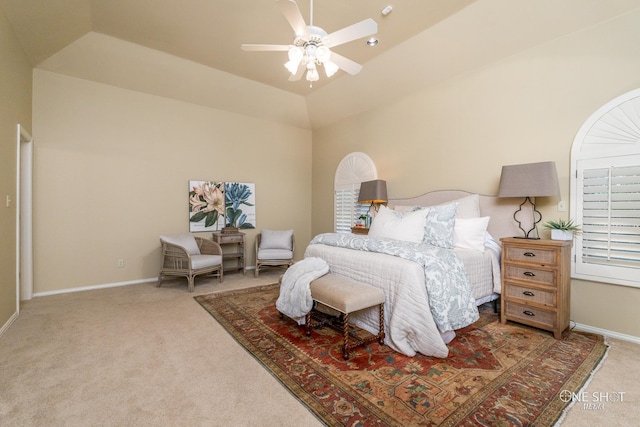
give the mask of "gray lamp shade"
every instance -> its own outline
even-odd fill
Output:
[[[498,197],[547,197],[560,196],[560,192],[555,162],[545,162],[503,166],[499,186]]]
[[[360,188],[358,201],[361,203],[373,203],[371,204],[385,203],[388,201],[387,194],[386,181],[382,180],[374,180],[370,181],[362,182]]]

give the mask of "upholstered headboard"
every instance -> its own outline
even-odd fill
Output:
[[[488,229],[489,233],[498,241],[503,237],[523,236],[523,232],[519,229],[518,225],[513,216],[518,209],[523,200],[519,199],[509,198],[498,198],[497,196],[485,195],[480,194],[479,198],[480,212],[481,216],[488,216],[491,218],[489,222]],[[474,194],[463,190],[439,190],[426,193],[416,197],[401,199],[390,199],[388,203],[389,207],[398,206],[431,206],[451,202],[464,197]],[[525,218],[532,218],[532,209],[530,203],[522,207],[523,212],[518,215],[518,219]],[[527,229],[530,228],[530,222],[523,222],[523,228]]]

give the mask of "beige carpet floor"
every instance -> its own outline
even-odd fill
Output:
[[[152,283],[36,298],[23,304],[20,316],[0,339],[0,426],[318,426],[322,424],[252,357],[240,347],[212,317],[193,300],[193,295],[274,283],[280,273],[272,270],[255,279],[252,275],[228,274],[221,285],[214,280],[198,280],[195,294],[188,293],[185,281],[170,281],[158,289]],[[637,425],[640,415],[638,376],[640,372],[640,346],[610,338],[611,349],[607,358],[588,385],[585,402],[574,403],[561,426],[620,426]],[[622,401],[612,396],[623,392]],[[601,399],[594,403],[594,393]]]

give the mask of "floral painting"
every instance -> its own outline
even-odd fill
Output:
[[[197,232],[221,230],[224,225],[225,207],[225,182],[201,181],[189,181],[189,228],[190,232]]]
[[[252,229],[256,227],[255,200],[255,185],[251,183],[226,182],[225,185],[225,213],[226,219],[224,224],[228,227],[234,227],[240,229]]]
[[[255,200],[255,185],[250,183],[205,181],[189,181],[189,228],[190,232],[218,231],[225,227],[232,227],[240,229],[252,229],[256,227]]]

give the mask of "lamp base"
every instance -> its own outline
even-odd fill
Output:
[[[540,240],[539,233],[537,228],[537,224],[541,221],[542,217],[541,213],[537,210],[535,204],[528,195],[520,205],[517,211],[515,211],[513,216],[514,220],[518,223],[518,227],[523,231],[524,236],[519,238],[537,240]],[[532,227],[526,232],[522,227],[522,223],[517,218],[517,214],[522,211],[522,208],[527,202],[531,204],[533,209],[532,214]],[[535,231],[535,235],[530,235],[532,231]]]

